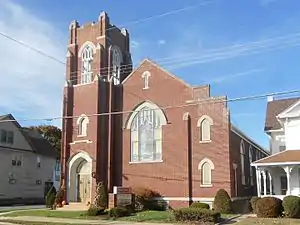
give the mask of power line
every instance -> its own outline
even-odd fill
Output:
[[[229,102],[233,102],[251,100],[256,100],[264,98],[270,96],[274,96],[291,94],[300,93],[300,88],[295,90],[288,91],[274,92],[256,95],[247,96],[228,99],[220,99],[212,97],[207,99],[191,100],[194,102],[192,103],[183,104],[177,105],[160,107],[152,109],[150,110],[161,110],[177,108],[181,108],[205,104],[212,104]],[[1,120],[0,123],[2,122],[23,121],[50,121],[64,119],[78,118],[82,116],[63,116],[65,117],[58,116],[60,117],[44,118],[33,118],[29,119],[11,120]],[[101,116],[114,115],[127,114],[142,111],[140,110],[129,110],[127,111],[117,111],[109,113],[107,112],[103,113],[99,113],[86,115],[88,117]]]
[[[40,54],[57,62],[61,64],[65,65],[66,63],[46,53],[45,53],[42,51],[29,45],[14,38],[8,35],[1,32],[0,31],[0,35],[6,38],[23,46],[31,50],[36,52],[36,53]]]
[[[207,5],[211,3],[215,2],[215,0],[209,0],[193,5],[192,5],[185,7],[170,11],[160,14],[155,15],[141,19],[125,23],[117,26],[118,27],[122,27],[131,25],[136,24],[150,20],[160,18],[171,15],[176,14],[181,12],[190,10],[198,7]],[[111,28],[107,28],[106,30],[115,29],[115,27],[109,27]]]

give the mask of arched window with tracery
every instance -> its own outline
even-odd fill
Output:
[[[81,80],[81,84],[91,83],[92,81],[92,71],[93,53],[93,48],[89,45],[87,45],[83,48],[81,56],[82,63]]]
[[[162,161],[162,129],[165,124],[166,126],[166,118],[162,110],[159,109],[155,104],[147,102],[142,103],[144,104],[139,105],[131,115],[128,120],[127,125],[127,129],[130,129],[131,137],[131,162]]]

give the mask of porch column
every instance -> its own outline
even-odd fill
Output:
[[[286,195],[290,195],[291,193],[290,177],[290,172],[291,174],[292,167],[288,166],[287,166],[283,168],[285,170],[287,178],[287,191]]]
[[[260,170],[256,165],[256,177],[257,189],[257,193],[258,197],[261,197],[261,177],[260,173],[261,175]]]
[[[269,182],[270,188],[269,186],[270,190],[270,195],[273,195],[272,184],[272,177],[270,172],[268,171]]]
[[[266,189],[267,186],[266,173],[267,172],[263,170],[261,173],[262,173],[263,179],[263,186],[264,196],[268,195],[267,194],[267,187]]]

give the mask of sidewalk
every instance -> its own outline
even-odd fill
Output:
[[[11,217],[1,217],[0,215],[0,221],[15,221],[34,222],[51,223],[72,224],[81,225],[79,224],[90,225],[105,225],[109,224],[122,225],[164,225],[161,223],[149,223],[141,222],[121,221],[101,220],[95,220],[75,219],[62,218],[46,217],[33,217],[29,216]],[[168,225],[176,225],[174,224],[168,223]]]

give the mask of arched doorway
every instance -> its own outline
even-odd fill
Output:
[[[91,190],[92,178],[91,174],[92,170],[92,160],[88,154],[83,152],[81,152],[72,157],[69,163],[69,168],[68,191],[68,201],[71,202],[79,202],[86,203],[91,201]]]

